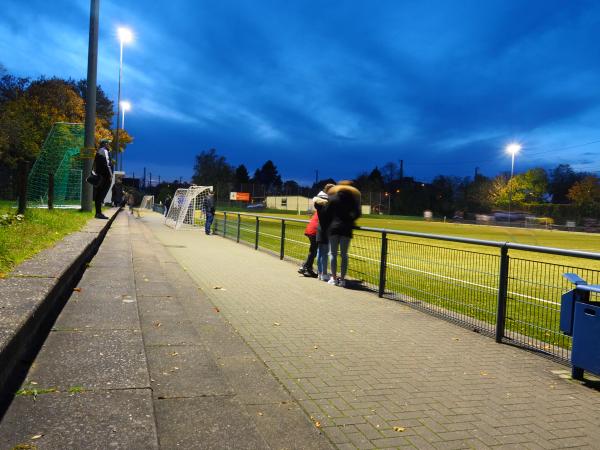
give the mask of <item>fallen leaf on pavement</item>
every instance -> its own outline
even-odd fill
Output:
[[[156,327],[160,327],[161,325],[162,324],[158,321],[157,321],[152,324]]]
[[[273,325],[275,326],[279,326],[282,325],[278,322],[274,322]]]
[[[400,432],[404,432],[406,428],[397,426],[393,428],[395,430],[393,431]]]
[[[81,292],[82,289],[78,287],[74,288],[73,287],[73,291],[77,292]]]
[[[316,421],[314,422],[316,427],[319,428],[321,428],[321,423],[318,421]]]
[[[42,436],[43,438],[43,434],[37,434],[39,435],[35,435],[31,437],[31,440],[36,440],[41,438]]]
[[[178,356],[179,355],[178,352],[175,352],[171,353],[171,356]]]
[[[221,310],[217,307],[214,308],[217,313],[221,312],[219,311]]]

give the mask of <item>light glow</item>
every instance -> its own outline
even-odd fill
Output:
[[[517,153],[522,149],[522,146],[520,144],[516,143],[510,143],[506,148],[506,152],[514,156]]]
[[[121,101],[120,106],[121,104],[121,109],[124,111],[130,111],[131,109],[131,103],[128,101]]]
[[[131,30],[127,28],[121,27],[117,29],[117,31],[119,38],[122,43],[130,43],[133,39],[133,34]]]

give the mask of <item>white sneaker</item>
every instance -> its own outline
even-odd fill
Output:
[[[336,281],[335,278],[331,277],[330,279],[329,277],[328,284],[331,285],[336,285]]]
[[[340,287],[345,287],[346,285],[346,283],[344,279],[339,279],[337,285]]]

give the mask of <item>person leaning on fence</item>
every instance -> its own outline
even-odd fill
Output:
[[[298,273],[310,277],[317,277],[317,273],[314,272],[313,267],[314,260],[316,256],[317,252],[317,242],[316,238],[319,219],[316,211],[311,218],[305,229],[304,235],[310,240],[309,252],[307,257],[303,265],[298,269]]]
[[[318,215],[319,220],[316,238],[318,248],[317,249],[317,257],[318,279],[324,281],[328,281],[329,277],[327,269],[328,265],[329,243],[327,235],[327,230],[329,223],[329,218],[327,214],[328,192],[335,184],[326,184],[323,189],[313,199],[313,204]]]
[[[108,148],[110,144],[110,140],[106,139],[102,139],[95,155],[93,164],[94,168],[94,173],[99,176],[99,181],[96,186],[94,186],[93,196],[95,204],[95,218],[100,219],[107,219],[109,218],[102,213],[102,205],[110,187],[112,180],[112,171],[110,163],[110,154]]]
[[[211,189],[203,202],[203,210],[205,214],[205,231],[206,235],[211,235],[211,226],[214,218],[215,212],[215,204],[214,195]]]
[[[356,220],[361,216],[360,205],[360,193],[357,189],[353,187],[351,181],[343,181],[329,190],[329,202],[327,206],[327,213],[330,218],[328,230],[329,243],[330,247],[329,253],[331,270],[332,275],[328,282],[330,284],[345,287],[345,278],[348,267],[348,251],[352,234],[352,230]],[[340,277],[337,277],[337,261],[338,247],[341,258]]]

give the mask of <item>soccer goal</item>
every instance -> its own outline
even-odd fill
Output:
[[[175,229],[199,226],[203,223],[206,217],[204,204],[205,205],[208,194],[212,191],[212,186],[197,186],[193,185],[188,188],[181,188],[176,191],[165,220],[165,224]]]
[[[148,209],[152,210],[153,209],[154,201],[154,196],[150,195],[151,196],[144,196],[140,205],[140,209]]]

